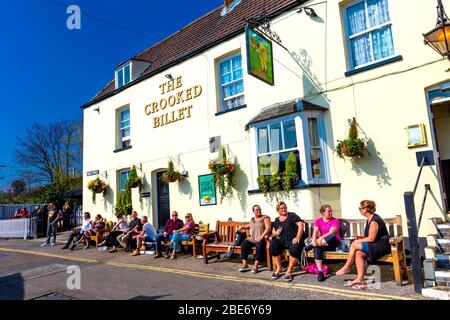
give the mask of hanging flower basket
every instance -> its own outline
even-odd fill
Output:
[[[126,183],[127,189],[130,191],[131,188],[139,188],[139,192],[141,192],[143,184],[143,179],[137,175],[137,173],[136,166],[133,166],[130,172],[128,179]]]
[[[180,182],[184,180],[184,176],[178,171],[175,171],[173,161],[170,160],[168,163],[168,167],[167,171],[162,174],[160,178],[160,180],[166,183],[169,183]]]
[[[367,149],[367,143],[365,139],[358,137],[357,124],[356,119],[354,118],[351,120],[349,120],[349,131],[348,138],[340,141],[339,140],[335,150],[336,154],[341,158],[345,158],[346,157],[352,160],[363,158]]]
[[[220,154],[222,156],[217,159],[213,160],[208,163],[208,167],[211,171],[214,177],[214,181],[217,188],[221,196],[221,200],[226,197],[232,197],[233,193],[233,189],[235,188],[234,176],[236,169],[236,165],[228,160],[227,161],[225,148],[221,147]]]
[[[96,179],[90,181],[87,186],[88,189],[91,190],[92,194],[92,200],[95,205],[96,202],[96,194],[98,194],[102,193],[105,198],[108,186],[106,182],[97,177]]]

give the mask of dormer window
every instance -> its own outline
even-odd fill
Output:
[[[116,87],[117,89],[122,87],[130,82],[131,82],[131,62],[120,69],[119,68],[116,72]]]

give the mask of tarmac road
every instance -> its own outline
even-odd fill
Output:
[[[327,300],[346,299],[370,300],[425,299],[415,293],[411,284],[400,287],[396,286],[391,279],[382,279],[380,289],[356,290],[342,287],[345,280],[355,278],[354,274],[340,278],[332,277],[323,283],[318,283],[313,275],[296,272],[293,283],[286,283],[281,279],[274,281],[270,280],[271,271],[263,271],[255,275],[248,273],[243,274],[236,271],[239,267],[239,259],[225,260],[205,265],[201,259],[194,259],[190,254],[180,254],[176,260],[154,259],[149,255],[133,257],[123,252],[112,254],[97,251],[95,247],[87,250],[78,249],[74,251],[60,249],[66,234],[58,237],[60,246],[40,248],[42,241],[0,240],[0,300],[26,300],[30,299],[45,300],[126,300],[130,299],[149,300]],[[70,290],[67,283],[75,283],[67,271],[68,266],[76,266],[80,268],[80,289]],[[392,271],[386,270],[389,277]]]

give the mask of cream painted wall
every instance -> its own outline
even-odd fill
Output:
[[[336,215],[351,218],[359,217],[358,206],[361,199],[374,199],[378,205],[378,211],[384,218],[402,214],[405,222],[403,193],[413,189],[418,170],[415,152],[433,149],[425,89],[450,78],[446,72],[449,66],[446,60],[437,61],[440,57],[430,48],[423,45],[422,33],[434,27],[436,16],[434,3],[413,7],[408,0],[390,1],[396,53],[402,56],[403,60],[348,77],[344,76],[347,66],[340,7],[341,1],[335,0],[313,6],[319,17],[312,19],[294,10],[274,20],[271,28],[278,33],[288,51],[274,44],[274,62],[275,86],[270,86],[244,72],[245,97],[247,108],[217,116],[217,60],[230,52],[241,51],[243,66],[247,65],[244,35],[233,38],[101,102],[84,110],[85,141],[84,148],[84,208],[92,213],[105,213],[112,216],[116,193],[117,171],[135,164],[142,166],[145,183],[144,191],[152,191],[152,197],[139,202],[137,191],[133,189],[133,206],[156,222],[154,213],[155,189],[152,172],[167,167],[168,158],[174,159],[176,169],[189,171],[189,182],[170,184],[171,209],[183,213],[192,212],[196,221],[210,223],[213,229],[217,219],[249,220],[251,213],[251,205],[259,203],[265,213],[275,217],[275,201],[266,202],[262,194],[247,194],[247,190],[252,190],[255,177],[250,158],[250,138],[243,126],[265,106],[300,97],[329,108],[325,115],[331,181],[339,186],[299,190],[287,201],[289,209],[306,218],[316,217],[321,204],[329,202],[334,206]],[[199,207],[197,175],[208,174],[207,162],[218,155],[209,152],[208,137],[220,135],[230,154],[236,156],[241,172],[237,175],[239,194],[217,206]],[[200,97],[182,105],[192,105],[192,117],[160,128],[153,129],[152,116],[145,115],[145,105],[169,95],[161,95],[159,85],[165,81],[167,72],[175,77],[182,76],[183,86],[181,90],[200,84],[204,90]],[[369,140],[369,156],[354,163],[337,158],[333,152],[336,140],[345,138],[348,127],[347,119],[357,117],[361,134]],[[427,217],[442,216],[443,212],[436,165],[424,169],[416,201],[423,197],[423,184],[430,183],[433,193],[427,203],[421,235],[427,235],[429,227]],[[115,110],[125,105],[130,105],[132,149],[113,154],[116,145]],[[86,172],[98,169],[112,188],[105,201],[98,195],[96,205],[92,205],[86,185],[91,178],[86,176]],[[407,148],[404,127],[424,122],[428,141],[428,146],[411,149]],[[329,90],[324,96],[312,97],[312,92]],[[450,8],[450,1],[443,1],[445,6]],[[99,106],[100,112],[92,111]],[[312,0],[309,5],[320,2]]]

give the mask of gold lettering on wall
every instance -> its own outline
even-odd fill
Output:
[[[173,80],[167,81],[158,86],[161,91],[161,95],[170,94],[168,97],[163,97],[157,102],[153,102],[145,106],[145,115],[153,115],[153,124],[154,128],[160,127],[186,119],[191,118],[191,111],[194,105],[177,107],[184,102],[192,100],[201,96],[202,92],[202,85],[196,85],[185,90],[181,90],[174,93],[173,91],[182,88],[182,75]],[[156,113],[162,111],[163,109],[165,113],[157,115]]]

